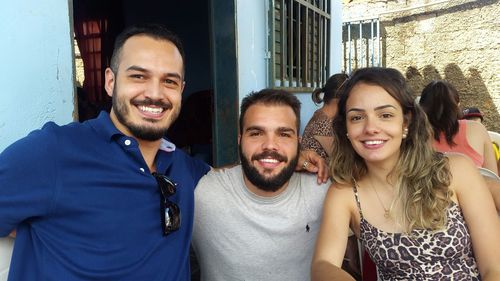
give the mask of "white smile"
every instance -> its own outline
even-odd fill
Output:
[[[260,159],[259,161],[266,163],[278,163],[279,161],[275,159],[265,158],[267,159]]]
[[[370,140],[362,142],[367,145],[378,145],[384,143],[384,141],[382,140]]]
[[[156,114],[158,114],[162,113],[164,109],[160,107],[151,107],[145,106],[141,105],[143,106],[138,106],[139,110],[145,112]]]

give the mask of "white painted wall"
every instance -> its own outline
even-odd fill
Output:
[[[263,0],[259,1],[251,0],[237,0],[236,12],[237,22],[238,75],[239,93],[239,103],[249,93],[253,91],[257,91],[270,86],[268,83],[268,61],[266,57],[268,34],[267,26],[269,3],[270,0]],[[342,12],[342,5],[341,0],[331,0],[332,5],[331,36],[331,49],[330,74],[333,74],[341,70],[341,60]],[[297,93],[296,95],[302,103],[301,118],[301,132],[314,112],[318,108],[313,102],[311,98],[311,93]]]
[[[21,1],[2,1],[2,6],[0,10],[0,37],[3,41],[0,45],[0,60],[1,64],[0,81],[1,88],[0,117],[0,152],[7,146],[34,129],[40,128],[46,121],[53,121],[62,124],[72,121],[73,103],[73,58],[70,13],[71,9],[68,1],[54,0],[25,0]],[[6,280],[13,240],[9,238],[0,238],[0,281]]]
[[[330,75],[340,72],[342,70],[341,66],[342,58],[342,0],[331,0],[331,30],[330,34],[331,38],[331,45],[330,70]]]
[[[41,127],[46,121],[55,121],[62,124],[72,121],[73,103],[73,67],[72,40],[69,16],[69,6],[67,1],[55,0],[24,0],[22,1],[3,1],[0,11],[0,36],[2,40],[0,47],[0,61],[2,65],[0,79],[2,101],[0,105],[0,151],[14,141],[24,136],[30,131]]]
[[[240,102],[247,94],[253,91],[257,91],[267,87],[267,61],[265,57],[267,49],[267,26],[268,0],[254,1],[256,0],[237,0],[236,12],[237,22],[237,42],[239,98]]]

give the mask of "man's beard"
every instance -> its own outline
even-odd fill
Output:
[[[131,133],[135,137],[142,140],[153,141],[159,140],[164,136],[172,122],[176,119],[179,114],[179,109],[176,110],[171,113],[171,122],[162,127],[155,127],[136,124],[129,120],[129,110],[124,99],[120,98],[117,94],[117,86],[115,82],[115,86],[113,90],[112,107],[115,114],[119,122],[123,124]],[[131,101],[132,104],[136,106],[139,105],[153,105],[160,106],[168,110],[172,110],[173,107],[171,103],[166,103],[154,101],[148,98],[144,99],[146,100],[140,101]],[[158,120],[150,119],[145,120],[152,123],[152,124],[158,122]]]
[[[256,167],[251,164],[253,160],[257,160],[271,156],[271,157],[279,160],[285,162],[289,159],[288,158],[273,151],[265,151],[260,154],[252,156],[251,159],[247,159],[243,153],[240,143],[239,151],[241,162],[243,172],[247,179],[255,186],[260,189],[264,191],[270,192],[274,192],[280,189],[283,185],[287,183],[293,174],[298,161],[299,155],[299,149],[297,146],[297,152],[293,159],[276,175],[269,177],[265,177],[264,175],[260,174]]]

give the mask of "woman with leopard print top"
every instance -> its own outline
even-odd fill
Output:
[[[500,280],[500,222],[486,184],[470,159],[460,155],[444,155],[434,150],[431,145],[431,130],[424,113],[407,89],[405,79],[398,70],[387,68],[364,68],[356,71],[343,87],[338,106],[338,113],[333,122],[334,142],[330,171],[334,181],[325,199],[323,219],[312,264],[312,280],[354,280],[340,266],[350,226],[362,242],[376,264],[380,280]]]
[[[339,73],[331,76],[327,81],[324,87],[316,89],[312,94],[312,99],[315,104],[319,104],[323,101],[323,106],[319,109],[315,111],[312,117],[307,124],[301,139],[301,150],[312,150],[319,154],[324,159],[328,161],[329,156],[332,148],[333,140],[332,121],[337,111],[338,96],[337,92],[340,87],[348,77],[347,74]],[[319,96],[323,93],[323,97]]]

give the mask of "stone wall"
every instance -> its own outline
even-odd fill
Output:
[[[382,65],[399,69],[406,76],[415,95],[419,95],[424,86],[433,79],[445,79],[454,84],[460,94],[462,107],[473,106],[479,107],[485,117],[484,123],[488,130],[500,132],[500,4],[498,0],[456,0],[448,1],[410,0],[344,0],[343,13],[344,20],[363,17],[378,17],[380,21],[381,39],[381,53]]]

